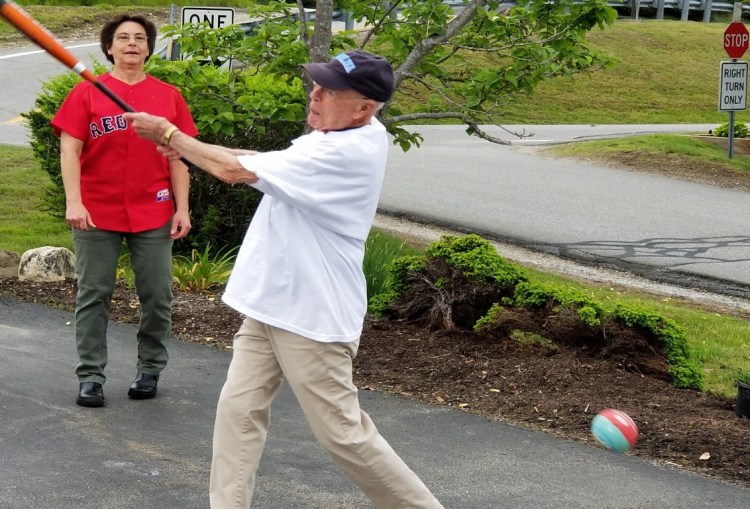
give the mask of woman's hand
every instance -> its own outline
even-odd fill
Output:
[[[191,228],[191,224],[188,212],[178,211],[174,215],[172,220],[171,235],[171,239],[177,240],[185,237],[189,232]]]
[[[87,230],[89,227],[96,228],[96,227],[86,207],[81,203],[77,203],[75,204],[71,204],[66,207],[66,222],[72,229]]]

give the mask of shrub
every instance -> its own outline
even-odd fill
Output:
[[[450,329],[463,326],[469,327],[485,314],[492,304],[512,293],[512,288],[517,282],[525,280],[525,271],[518,266],[507,262],[499,256],[492,244],[476,235],[467,235],[462,237],[444,236],[437,242],[430,245],[422,256],[410,256],[394,260],[389,267],[390,279],[385,292],[372,298],[370,302],[370,311],[379,317],[395,317],[412,320],[425,320],[431,327]]]
[[[427,248],[426,255],[433,258],[442,259],[450,266],[465,276],[478,281],[492,282],[502,285],[512,285],[525,279],[525,272],[517,265],[508,262],[499,256],[493,245],[476,234],[470,234],[461,237],[443,236],[440,241],[434,243]]]
[[[683,331],[674,321],[648,309],[620,304],[614,309],[613,316],[630,327],[639,327],[650,332],[659,339],[665,348],[666,357],[669,363],[674,385],[680,388],[689,388],[700,390],[703,384],[703,375],[699,367],[690,354],[688,344]]]
[[[31,133],[30,142],[35,159],[40,163],[42,169],[50,176],[51,182],[45,189],[45,194],[42,204],[42,209],[54,217],[65,219],[65,197],[60,168],[60,140],[54,133],[50,122],[64,100],[80,79],[76,74],[69,72],[51,77],[42,83],[41,92],[35,100],[34,107],[30,112],[21,114],[26,120]],[[94,72],[100,73],[104,71],[103,65],[95,62],[93,68]]]
[[[404,257],[395,260],[388,266],[391,275],[386,291],[370,299],[370,309],[376,316],[421,321],[432,327],[451,328],[466,327],[485,334],[528,340],[541,344],[551,341],[565,342],[605,356],[625,357],[631,369],[669,379],[679,388],[702,389],[703,374],[689,351],[684,333],[673,321],[650,310],[620,305],[608,313],[596,299],[576,289],[531,281],[522,268],[501,258],[490,243],[473,234],[461,237],[445,237],[426,248],[425,255]]]
[[[748,137],[750,131],[746,123],[741,121],[735,121],[734,126],[734,138],[741,138]],[[713,130],[713,135],[720,137],[728,137],[729,133],[729,123],[725,122]]]
[[[604,311],[600,304],[586,295],[576,290],[569,288],[564,288],[528,282],[522,282],[517,285],[515,291],[515,305],[523,307],[549,307],[556,311],[566,307],[574,309],[583,323],[592,327],[600,325]]]

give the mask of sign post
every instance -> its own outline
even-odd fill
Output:
[[[744,24],[739,20],[742,11],[737,9],[736,3],[732,19],[734,19],[724,31],[723,45],[727,55],[733,60],[721,62],[720,73],[719,111],[729,111],[728,136],[728,159],[733,157],[735,111],[747,109],[747,103],[748,66],[746,62],[740,62],[736,60],[743,56],[750,46],[750,34]]]

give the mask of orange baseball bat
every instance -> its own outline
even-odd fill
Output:
[[[95,75],[68,50],[45,28],[39,24],[27,13],[13,2],[9,0],[0,0],[0,15],[16,28],[48,53],[57,59],[84,79],[94,85],[125,111],[134,112],[135,110],[126,103],[106,86],[98,81]]]
[[[18,30],[48,53],[92,84],[126,112],[136,112],[133,108],[97,79],[95,75],[54,37],[49,31],[37,22],[26,12],[10,0],[0,0],[0,15]],[[191,173],[194,168],[191,163],[184,158],[180,159],[188,167]]]

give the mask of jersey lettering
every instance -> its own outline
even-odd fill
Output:
[[[99,122],[91,122],[90,127],[90,131],[92,139],[95,139],[106,134],[127,129],[128,125],[126,121],[123,119],[121,113],[120,115],[100,117]]]

